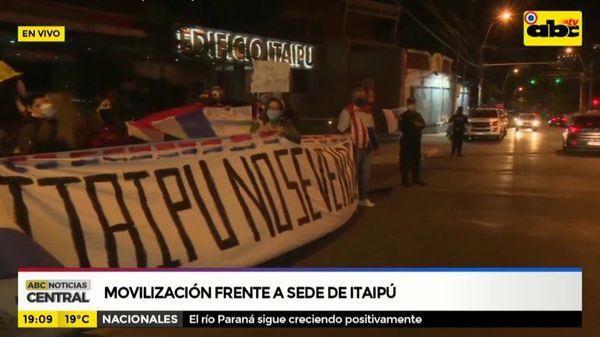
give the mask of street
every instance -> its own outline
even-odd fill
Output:
[[[600,156],[585,154],[564,155],[560,150],[562,129],[545,127],[538,133],[523,131],[516,134],[512,128],[503,141],[482,141],[465,143],[464,157],[450,157],[450,143],[441,135],[424,136],[424,147],[427,153],[423,163],[423,177],[428,185],[423,187],[401,187],[397,163],[397,143],[384,144],[379,150],[373,169],[372,199],[376,204],[376,208],[360,209],[352,221],[340,230],[316,242],[268,263],[272,267],[573,267],[582,267],[584,272],[584,320],[582,329],[384,329],[376,331],[355,329],[317,330],[214,329],[202,331],[181,329],[168,331],[169,336],[279,336],[283,334],[295,336],[316,335],[363,336],[367,334],[393,336],[599,336],[600,328],[596,315],[600,310],[600,297],[597,291],[600,286],[600,228],[596,211],[600,194]],[[90,335],[118,337],[135,336],[163,336],[167,330],[91,330]]]
[[[0,313],[0,337],[57,337],[328,336],[517,337],[600,336],[600,19],[600,0],[509,1],[289,0],[236,1],[98,0],[0,0]],[[466,137],[461,156],[453,155],[459,137]]]

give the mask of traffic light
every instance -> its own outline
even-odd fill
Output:
[[[556,84],[560,84],[562,81],[562,79],[558,77],[554,79],[555,83]]]
[[[535,85],[537,82],[537,80],[535,79],[531,79],[530,82],[531,85]]]
[[[592,100],[592,107],[597,108],[595,107],[600,107],[600,97],[594,97]]]

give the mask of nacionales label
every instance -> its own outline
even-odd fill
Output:
[[[525,46],[582,46],[583,22],[582,11],[525,11],[523,17],[523,34]]]

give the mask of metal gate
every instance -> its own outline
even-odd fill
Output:
[[[452,114],[451,108],[452,110],[451,93],[450,88],[428,87],[413,87],[413,96],[416,101],[416,108],[419,113],[421,113],[427,124],[428,125],[438,125],[447,121]]]

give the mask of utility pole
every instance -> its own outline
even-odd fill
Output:
[[[478,67],[479,72],[478,95],[478,106],[482,106],[484,97],[483,98],[484,76],[484,70],[483,65],[485,45],[495,21],[491,21],[489,25],[481,45],[479,49],[479,62]]]
[[[455,58],[452,76],[453,77],[451,85],[451,91],[449,96],[451,97],[451,108],[450,115],[449,117],[453,115],[456,110],[456,102],[458,97],[461,97],[459,92],[457,98],[458,81],[458,76],[460,61],[460,54],[457,49],[455,56]],[[463,80],[464,82],[464,77]]]
[[[589,71],[589,82],[588,89],[589,87],[588,100],[588,109],[591,109],[592,105],[592,101],[594,96],[593,90],[594,78],[594,59],[590,60]]]
[[[580,79],[579,86],[579,113],[583,113],[584,111],[584,96],[585,96],[584,92],[584,88],[585,76],[583,70],[580,74],[579,79]]]

